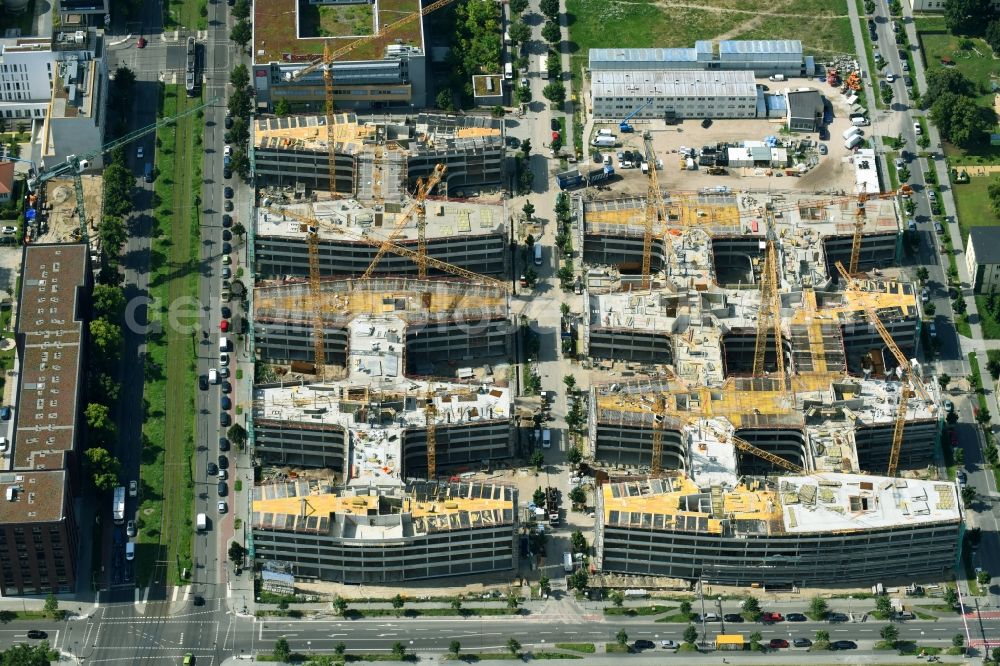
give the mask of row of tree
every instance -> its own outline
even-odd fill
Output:
[[[492,0],[469,0],[463,3],[456,3],[452,9],[438,13],[434,20],[443,30],[439,33],[453,35],[447,60],[448,74],[448,86],[439,90],[436,99],[437,107],[450,112],[456,108],[455,92],[460,91],[459,107],[470,106],[473,100],[472,76],[480,74],[497,74],[501,72],[502,34],[501,23],[502,19],[500,5]]]
[[[250,12],[250,4],[249,0],[236,0],[231,11],[235,21],[234,25],[230,33],[230,39],[245,49],[247,44],[252,38],[252,27],[249,20]]]
[[[246,147],[249,140],[251,116],[253,108],[253,98],[251,92],[249,72],[246,66],[241,63],[234,68],[230,75],[230,84],[233,90],[227,103],[228,114],[232,119],[232,125],[225,133],[225,142],[233,146],[233,150],[230,160],[230,168],[242,178],[249,177],[250,165]]]

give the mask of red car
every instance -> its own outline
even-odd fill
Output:
[[[784,620],[783,616],[779,613],[775,612],[764,612],[761,617],[762,621],[766,623],[776,622],[780,622]]]
[[[136,45],[138,49],[142,49],[146,47],[147,41],[144,37],[139,37]]]
[[[220,331],[223,332],[228,332],[229,328],[229,324],[228,320],[223,319],[220,323]]]
[[[770,639],[769,646],[772,649],[786,648],[790,645],[787,640],[778,638]]]

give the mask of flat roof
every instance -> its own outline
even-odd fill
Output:
[[[405,201],[398,203],[385,202],[383,211],[368,203],[363,203],[355,199],[337,199],[285,206],[281,208],[299,216],[317,219],[324,223],[319,228],[319,236],[323,241],[364,242],[354,238],[346,237],[336,230],[345,229],[356,236],[368,236],[380,241],[391,236],[399,218],[411,202]],[[439,197],[428,197],[426,204],[425,238],[438,238],[503,234],[505,226],[505,207],[501,205],[444,199]],[[307,225],[294,217],[281,214],[262,206],[258,211],[257,238],[281,237],[305,240],[308,232]],[[395,242],[417,241],[418,236],[416,215],[412,214],[397,235]]]
[[[694,48],[682,48],[590,48],[588,54],[591,71],[599,67],[606,62],[621,62],[625,63],[648,62],[662,63],[667,64],[673,62],[698,62],[698,50]]]
[[[34,471],[0,472],[0,525],[35,523],[53,523],[63,520],[68,479],[67,471],[63,469],[56,470]]]
[[[632,71],[610,70],[597,70],[592,72],[591,92],[594,98],[622,97],[629,99],[640,97],[694,98],[701,97],[733,97],[756,98],[757,90],[753,72],[734,70],[636,70]]]
[[[319,310],[326,321],[345,322],[359,316],[368,316],[377,313],[398,317],[410,324],[446,319],[450,321],[467,319],[480,322],[484,318],[509,317],[507,294],[494,287],[445,278],[422,280],[414,278],[375,278],[367,280],[349,280],[327,279],[321,281]],[[315,319],[316,309],[310,286],[305,278],[258,283],[254,291],[254,321],[311,322]]]
[[[263,64],[274,62],[308,64],[323,54],[324,42],[330,42],[331,52],[365,38],[361,35],[300,38],[299,34],[302,18],[300,10],[303,5],[314,11],[317,7],[294,0],[267,0],[253,3],[253,29],[252,50],[254,63]],[[387,46],[395,44],[409,44],[423,49],[422,19],[417,19],[404,27],[385,36],[363,42],[352,52],[339,61],[381,59]],[[418,13],[421,8],[419,0],[381,0],[372,6],[374,24],[370,31],[370,35],[387,25],[412,14]]]
[[[801,55],[803,50],[802,42],[798,40],[782,40],[726,40],[720,41],[718,46],[720,55],[739,54],[769,54],[776,53]]]
[[[376,540],[395,539],[463,529],[490,528],[500,525],[513,525],[516,518],[516,488],[499,484],[478,482],[446,484],[415,482],[391,491],[366,488],[353,491],[344,489],[335,490],[332,480],[298,480],[284,483],[256,485],[252,490],[252,511],[251,522],[252,528],[304,533],[329,534],[342,538],[362,540]]]
[[[18,469],[54,468],[62,465],[62,452],[73,449],[79,406],[77,402],[78,386],[82,376],[82,322],[78,317],[83,306],[78,300],[80,288],[88,283],[88,247],[83,244],[56,244],[52,245],[25,245],[23,254],[21,288],[16,332],[21,356],[14,438],[14,467]]]
[[[603,507],[601,519],[606,526],[628,527],[722,535],[724,520],[736,535],[758,535],[855,533],[879,529],[937,523],[957,523],[962,520],[957,485],[946,481],[927,481],[841,473],[818,473],[808,476],[783,476],[767,486],[736,484],[722,488],[718,499],[683,475],[645,481],[606,484],[601,488]]]
[[[855,191],[859,193],[866,193],[870,194],[881,193],[882,189],[879,178],[877,158],[873,149],[861,149],[855,153],[854,159],[855,177]]]

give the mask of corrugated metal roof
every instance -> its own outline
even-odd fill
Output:
[[[802,42],[798,40],[726,40],[719,43],[719,54],[774,53],[790,53],[802,55]]]
[[[591,63],[604,61],[621,62],[694,62],[698,59],[696,49],[688,48],[597,48],[589,50],[589,59]]]
[[[592,94],[599,99],[613,96],[630,97],[694,97],[698,96],[711,97],[726,96],[755,98],[757,90],[752,72],[746,71],[659,70],[629,71],[596,71],[592,73]]]

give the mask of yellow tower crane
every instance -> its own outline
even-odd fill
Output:
[[[760,296],[761,300],[758,315],[753,371],[754,378],[766,375],[765,362],[768,333],[773,332],[776,352],[776,365],[778,377],[784,380],[784,365],[780,309],[781,305],[777,247],[777,238],[774,228],[774,212],[766,207],[764,213],[767,226],[764,260],[760,276]]]
[[[428,384],[425,406],[426,431],[427,451],[427,479],[432,480],[436,477],[436,420],[437,410],[434,401],[434,396],[431,384]]]

